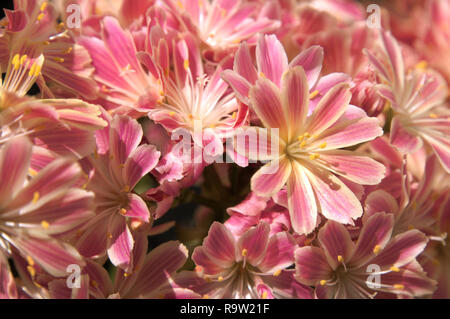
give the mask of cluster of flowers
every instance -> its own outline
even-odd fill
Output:
[[[450,59],[450,4],[449,0],[385,1],[368,23],[367,3],[343,0],[53,0],[15,0],[13,10],[4,9],[5,16],[0,22],[0,65],[3,75],[0,85],[0,298],[408,298],[421,297],[450,298],[450,250],[446,235],[450,230]],[[155,246],[151,237],[168,232],[177,221],[161,219],[167,212],[192,202],[199,204],[189,225],[175,225],[180,241],[171,240]],[[187,133],[189,147],[216,160],[193,159],[178,147]],[[249,129],[267,134],[254,140],[247,137]],[[67,280],[71,269],[79,269],[74,282]]]

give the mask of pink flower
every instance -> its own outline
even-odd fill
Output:
[[[134,245],[134,241],[131,229],[138,227],[144,223],[149,223],[151,217],[147,205],[141,197],[132,191],[141,178],[153,169],[157,164],[160,154],[153,145],[144,144],[139,146],[143,135],[142,129],[138,122],[129,117],[117,115],[108,120],[111,126],[97,132],[97,143],[98,149],[97,153],[88,159],[92,169],[86,187],[96,193],[96,216],[80,229],[80,237],[77,242],[77,247],[82,254],[87,257],[98,257],[103,255],[106,249],[110,259],[113,264],[126,270],[132,268],[132,252]]]
[[[279,149],[271,149],[273,144],[268,145],[263,159],[261,146],[251,145],[247,147],[237,142],[237,152],[255,160],[261,159],[270,161],[251,178],[251,189],[260,196],[274,196],[286,183],[287,187],[288,205],[293,229],[300,234],[312,232],[316,226],[318,210],[327,218],[346,224],[353,224],[353,220],[362,215],[362,207],[355,195],[336,174],[347,180],[357,184],[378,184],[384,175],[385,167],[361,153],[338,149],[368,141],[383,134],[377,119],[368,117],[364,111],[348,104],[351,97],[348,84],[341,83],[328,88],[309,116],[310,109],[309,104],[310,96],[308,82],[314,83],[318,76],[317,67],[312,68],[313,72],[306,73],[302,66],[291,66],[288,70],[286,59],[275,59],[263,63],[266,77],[260,77],[248,91],[250,105],[266,128],[279,128],[279,136],[273,136],[268,139],[278,139]],[[273,45],[274,57],[284,57],[284,51],[278,42],[265,42]]]
[[[305,298],[311,297],[309,288],[296,284],[292,277],[293,271],[287,269],[293,262],[293,253],[295,246],[292,236],[285,232],[280,232],[269,237],[269,225],[263,222],[251,228],[240,236],[236,237],[222,224],[215,222],[211,227],[207,236],[204,241],[202,246],[195,249],[192,258],[197,266],[196,271],[207,280],[206,284],[193,287],[194,291],[200,291],[212,298],[284,298],[288,297]]]
[[[416,230],[412,230],[399,234],[395,238],[391,236],[394,225],[394,216],[390,214],[378,213],[371,216],[363,225],[358,239],[355,244],[351,239],[349,231],[342,225],[330,220],[319,230],[318,241],[319,247],[309,246],[298,248],[295,252],[296,269],[297,279],[303,284],[315,286],[315,292],[318,298],[374,298],[379,291],[394,294],[401,296],[422,296],[431,294],[435,288],[436,283],[428,278],[415,258],[422,252],[428,241],[424,234]]]
[[[128,30],[123,30],[115,18],[108,16],[102,19],[102,25],[101,38],[90,36],[83,36],[79,38],[78,42],[87,49],[92,59],[92,64],[95,68],[93,76],[100,89],[99,96],[96,102],[101,103],[109,112],[120,114],[128,114],[131,116],[138,117],[152,108],[161,99],[162,91],[158,73],[153,69],[145,70],[139,61],[135,44],[131,35]]]
[[[379,94],[388,100],[394,113],[390,131],[390,142],[403,153],[411,153],[421,148],[424,143],[432,149],[447,172],[450,172],[450,143],[447,137],[450,133],[449,108],[444,103],[447,93],[447,87],[443,78],[438,74],[430,70],[422,70],[423,63],[419,64],[417,68],[408,73],[405,72],[404,64],[399,45],[389,32],[382,32],[381,37],[383,45],[383,56],[380,60],[371,53],[367,51],[370,61],[376,69],[380,77],[386,84],[377,85]]]
[[[219,155],[223,153],[223,139],[231,134],[235,128],[241,126],[245,118],[245,113],[240,111],[238,103],[235,98],[233,92],[229,90],[228,84],[221,79],[220,75],[223,70],[225,61],[217,66],[213,74],[207,75],[204,70],[200,54],[193,38],[185,35],[182,39],[175,41],[172,49],[174,72],[169,72],[168,68],[162,78],[166,99],[150,110],[149,117],[156,122],[162,124],[170,133],[180,129],[186,130],[192,137],[197,146],[209,145],[211,149],[211,155]],[[165,60],[169,60],[168,55]]]
[[[55,21],[57,17],[57,13],[53,5],[45,1],[30,0],[25,2],[21,1],[16,1],[14,10],[6,10],[7,27],[5,32],[0,37],[0,45],[9,52],[9,57],[5,54],[0,55],[0,62],[4,64],[8,63],[8,58],[13,59],[17,54],[22,60],[25,54],[30,60],[38,59],[42,54],[43,58],[35,69],[35,79],[41,74],[38,84],[45,95],[54,96],[45,83],[55,83],[67,90],[78,93],[87,98],[94,98],[97,94],[94,80],[89,78],[91,71],[90,58],[85,49],[75,44],[73,39],[64,28],[64,23],[57,25]],[[34,63],[30,61],[29,68]]]
[[[16,137],[2,146],[0,150],[0,177],[2,181],[0,188],[0,248],[1,286],[7,284],[6,289],[0,289],[0,294],[6,293],[10,294],[13,287],[5,265],[5,257],[9,257],[12,249],[27,262],[26,269],[34,281],[37,268],[42,269],[53,277],[67,277],[66,267],[71,264],[77,264],[82,268],[84,263],[81,257],[74,247],[62,241],[54,238],[76,228],[93,216],[93,194],[85,191],[76,186],[81,178],[81,169],[77,164],[68,159],[57,159],[48,165],[37,173],[29,168],[32,154],[32,144],[25,137]]]
[[[271,20],[263,16],[258,16],[257,11],[259,8],[258,3],[239,0],[216,0],[210,1],[202,0],[198,1],[178,0],[165,1],[166,6],[178,17],[187,30],[193,34],[206,46],[214,52],[228,51],[235,48],[243,41],[255,42],[258,33],[264,33],[272,31],[281,25],[278,21]]]
[[[404,167],[402,172],[401,197],[398,201],[389,193],[382,189],[371,192],[367,197],[365,203],[365,214],[363,218],[368,218],[372,215],[378,212],[392,213],[395,217],[395,222],[393,234],[397,234],[405,231],[409,229],[418,229],[430,235],[441,235],[434,231],[438,211],[442,209],[447,195],[446,191],[450,184],[445,173],[439,171],[440,167],[436,157],[433,155],[426,159],[425,172],[416,189],[411,189],[413,184],[406,173]]]
[[[136,234],[135,248],[133,251],[134,266],[127,272],[122,269],[118,268],[113,283],[108,273],[100,264],[88,260],[84,273],[88,276],[88,294],[90,298],[101,299],[107,298],[118,299],[159,299],[163,298],[172,299],[176,298],[183,299],[191,299],[200,297],[201,296],[189,289],[181,287],[174,282],[178,276],[177,271],[186,263],[188,255],[187,247],[177,241],[168,241],[151,250],[147,254],[148,246],[147,234],[143,231]]]

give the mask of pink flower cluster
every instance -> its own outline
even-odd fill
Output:
[[[0,22],[0,270],[0,298],[450,298],[450,152],[450,2],[446,0],[381,1],[378,10],[368,13],[369,1],[331,0],[56,0],[16,0]]]

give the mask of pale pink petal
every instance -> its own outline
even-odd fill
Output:
[[[295,66],[302,66],[305,72],[308,83],[308,88],[313,88],[319,78],[320,73],[322,68],[323,59],[324,55],[323,48],[319,46],[311,46],[311,47],[303,51],[298,55],[289,63],[289,67],[291,68]]]
[[[305,170],[309,180],[314,190],[315,195],[318,200],[320,211],[327,218],[345,224],[353,224],[353,220],[361,216],[362,214],[362,208],[360,202],[356,197],[341,180],[331,173],[323,171],[314,170],[314,173],[309,170]]]
[[[412,153],[418,150],[422,146],[423,142],[418,136],[414,135],[407,130],[400,121],[397,117],[394,117],[391,124],[390,139],[390,143],[403,153]]]
[[[13,138],[0,149],[0,202],[2,206],[9,202],[24,184],[27,175],[32,153],[32,145],[26,137]]]
[[[111,235],[110,242],[107,252],[109,257],[112,264],[123,269],[127,270],[131,265],[131,257],[132,251],[134,244],[134,240],[132,235],[127,225],[125,218],[119,215],[111,217],[109,227],[109,231]]]
[[[393,266],[396,267],[400,267],[412,261],[423,251],[427,244],[428,238],[421,232],[414,229],[400,234],[393,238],[389,243],[372,261],[383,269],[389,268]]]
[[[246,254],[243,258],[246,258],[249,263],[254,266],[258,266],[264,257],[266,252],[269,238],[269,226],[266,222],[261,222],[255,227],[253,227],[245,233],[243,235],[239,240],[237,244],[238,254],[240,251],[242,256],[245,248]]]
[[[126,211],[123,215],[127,217],[135,218],[140,220],[146,223],[148,223],[150,218],[150,213],[148,209],[147,205],[141,197],[136,194],[130,193],[128,195],[128,204],[125,209],[126,209]]]
[[[348,106],[348,104],[351,98],[351,94],[349,89],[349,85],[345,83],[342,83],[337,85],[327,92],[325,96],[321,98],[317,106],[314,110],[310,118],[310,122],[306,130],[311,134],[315,134],[318,135],[327,129],[343,115]]]
[[[330,267],[324,254],[322,250],[317,247],[308,246],[298,248],[295,252],[296,278],[298,281],[306,285],[312,286],[323,280],[331,279],[333,272],[332,268]]]
[[[27,237],[23,236],[23,237],[13,239],[14,246],[17,247],[23,256],[29,256],[46,271],[53,276],[58,277],[65,277],[68,275],[67,271],[67,267],[73,264],[77,265],[82,269],[84,265],[84,262],[76,249],[68,244],[59,242],[55,239],[47,238]]]
[[[364,223],[356,245],[356,249],[352,261],[352,265],[359,266],[364,264],[369,260],[374,258],[378,252],[379,249],[383,249],[390,240],[394,224],[394,218],[392,214],[378,213],[372,216]]]
[[[294,263],[294,251],[296,247],[295,242],[293,238],[289,233],[285,232],[279,232],[272,236],[269,241],[266,251],[265,256],[263,260],[258,267],[262,272],[269,273],[284,269],[290,266]]]
[[[222,223],[214,222],[211,226],[209,230],[208,235],[204,240],[203,245],[205,252],[213,261],[226,267],[231,266],[235,261],[236,254],[235,247],[235,240],[232,234]]]
[[[132,151],[125,163],[125,166],[123,171],[124,179],[127,183],[128,186],[132,189],[139,181],[142,177],[148,173],[155,167],[158,162],[161,153],[157,150],[155,146],[151,145],[142,145]]]
[[[297,66],[289,69],[282,77],[281,86],[281,92],[282,104],[287,107],[287,117],[290,137],[295,137],[305,124],[307,113],[308,115],[309,95],[309,90],[305,73],[302,68]]]
[[[281,101],[280,91],[272,82],[265,78],[260,78],[250,90],[250,98],[251,106],[266,128],[278,128],[281,132],[280,136],[283,138],[284,136],[283,132],[287,129],[287,122],[285,108]]]
[[[169,275],[175,272],[186,262],[188,255],[188,251],[186,247],[177,241],[170,241],[161,245],[154,249],[147,255],[133,287],[124,297],[129,298],[141,298],[154,295],[158,288],[168,283],[168,275]]]
[[[375,213],[382,212],[393,214],[397,214],[399,211],[399,207],[397,202],[395,198],[390,194],[383,190],[375,190],[368,195],[365,201],[365,214],[371,216],[375,214]]]
[[[275,35],[261,35],[258,41],[256,52],[256,59],[258,70],[263,73],[265,77],[266,77],[279,87],[280,85],[281,77],[284,72],[288,67],[288,60],[284,48]]]
[[[261,168],[252,176],[251,181],[251,188],[257,195],[262,196],[269,196],[273,195],[279,191],[285,184],[288,179],[292,169],[290,161],[283,157],[272,161],[265,165]]]
[[[119,164],[124,164],[130,155],[132,151],[136,149],[140,142],[142,138],[143,133],[141,127],[137,121],[127,116],[115,116],[111,124],[110,133],[110,153]]]
[[[233,207],[227,208],[227,213],[230,215],[237,213],[249,216],[256,216],[260,214],[265,208],[267,204],[268,198],[259,196],[252,192],[241,202],[241,203]]]
[[[329,264],[335,270],[341,263],[345,263],[349,262],[352,257],[355,247],[352,241],[350,234],[344,226],[334,221],[328,221],[320,230],[318,235],[318,239],[321,246],[323,248]]]
[[[312,232],[316,226],[317,220],[317,206],[316,201],[312,187],[305,172],[305,169],[301,165],[296,162],[293,162],[293,168],[287,183],[287,193],[289,213],[291,218],[291,223],[294,230],[295,231],[300,234],[308,234]]]
[[[340,175],[349,180],[359,184],[370,185],[374,185],[379,184],[385,175],[385,166],[367,156],[352,155],[356,153],[349,151],[342,151],[338,150],[336,151],[328,151],[320,153],[320,161],[324,163],[329,169],[339,175]]]
[[[253,63],[247,43],[243,42],[239,47],[235,55],[233,70],[238,74],[248,81],[248,83],[253,84],[257,81],[258,75]]]
[[[246,104],[249,104],[249,99],[248,99],[250,87],[251,85],[246,79],[236,72],[231,70],[226,70],[221,73],[221,76],[226,83],[230,85],[230,86],[234,91],[236,95],[237,98],[241,101]]]

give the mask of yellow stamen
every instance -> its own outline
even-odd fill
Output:
[[[319,147],[322,149],[324,149],[327,145],[326,141],[325,143],[324,141],[322,144],[321,143]]]
[[[391,269],[390,270],[394,272],[398,272],[401,270],[397,267],[393,266],[389,268]]]
[[[395,284],[394,283],[393,288],[397,290],[402,290],[404,289],[404,285],[402,284]]]
[[[243,257],[247,256],[248,252],[248,250],[247,249],[243,249],[241,253]]]
[[[125,272],[123,275],[125,277],[131,276],[130,275],[130,274]]]
[[[176,3],[177,5],[180,9],[184,9],[184,6],[182,2],[181,1],[177,1]]]
[[[205,299],[209,299],[210,298],[208,294],[205,294],[205,296],[204,294],[202,298]]]
[[[36,71],[37,64],[34,62],[31,67],[29,71],[29,75],[30,77],[34,76],[34,75]]]
[[[306,146],[307,142],[306,141],[302,141],[300,145],[301,148],[302,146],[302,148]]]
[[[41,225],[44,229],[48,229],[50,225],[47,221],[43,220],[42,222],[41,220]]]
[[[411,230],[415,228],[413,225],[408,225],[408,230]]]
[[[120,214],[122,215],[126,215],[127,211],[125,208],[121,208],[120,210]]]
[[[58,63],[63,63],[65,61],[64,58],[57,57],[56,56],[53,60]]]
[[[263,72],[259,72],[259,76],[265,78],[266,77],[264,73]]]
[[[20,65],[23,65],[27,59],[28,57],[26,54],[24,55],[20,58]]]
[[[38,174],[37,171],[31,168],[29,168],[28,172],[30,176],[34,177],[35,176]]]
[[[20,65],[20,61],[19,63],[20,58],[19,54],[18,54],[14,55],[14,56],[12,60],[12,65],[13,65],[15,70],[18,70]]]
[[[311,135],[307,132],[304,133],[305,138],[309,138],[310,136]]]
[[[268,295],[267,291],[264,291],[262,294],[261,298],[263,299],[267,299],[267,295]]]
[[[98,283],[94,280],[90,280],[92,281],[90,283],[92,287],[97,288],[98,287]]]
[[[279,269],[275,271],[273,275],[274,276],[276,277],[280,275],[281,273],[281,269]]]
[[[310,154],[309,157],[311,160],[314,160],[319,158],[321,156],[318,154]]]
[[[43,41],[43,45],[48,45],[51,43],[48,41]]]
[[[112,238],[112,234],[111,233],[107,233],[107,236],[110,240]]]
[[[221,282],[225,279],[221,276],[219,276],[218,279],[219,282]]]
[[[46,8],[48,4],[45,0],[41,5],[40,10],[40,11],[44,11]]]
[[[32,257],[31,256],[27,256],[26,258],[28,263],[30,266],[34,266],[35,263]]]
[[[63,52],[64,54],[68,54],[72,52],[73,48],[71,47],[70,47],[64,51]]]
[[[193,118],[194,118],[192,114],[189,114],[188,117],[191,121]]]
[[[321,286],[324,286],[325,285],[327,281],[325,280],[321,280],[320,283]]]
[[[314,99],[319,93],[318,89],[317,91],[316,89],[315,91],[311,92],[309,96],[309,99]]]
[[[189,69],[189,60],[185,59],[187,60],[184,60],[183,65],[185,70]]]
[[[32,277],[34,277],[36,275],[36,271],[34,267],[32,266],[27,266],[27,269],[29,273],[31,276]]]
[[[425,70],[427,68],[428,64],[426,61],[423,60],[419,62],[415,65],[415,68],[421,70]]]
[[[173,112],[172,110],[170,113],[169,111],[169,116],[174,116],[175,114],[174,110]]]
[[[430,118],[437,119],[438,117],[438,115],[434,113],[430,113],[429,116]]]
[[[34,192],[32,202],[34,204],[39,200],[40,196],[39,192],[35,191],[37,192]]]
[[[37,18],[37,21],[41,21],[44,17],[46,15],[44,13],[40,13]]]
[[[233,112],[231,117],[233,118],[231,119],[236,119],[237,115],[237,113],[235,112]]]
[[[129,185],[125,185],[122,190],[122,192],[129,192],[130,190],[130,186]]]
[[[338,255],[337,258],[338,262],[342,263],[344,260],[342,256],[340,255]]]
[[[373,250],[374,255],[375,254],[378,254],[380,252],[381,248],[381,246],[380,245],[376,245]]]

